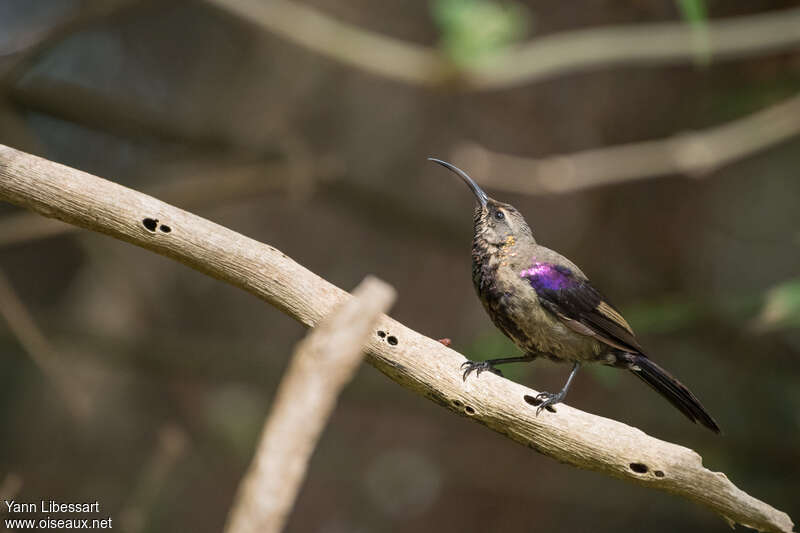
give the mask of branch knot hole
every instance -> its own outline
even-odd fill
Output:
[[[535,406],[539,406],[543,401],[538,398],[534,397],[530,395],[524,395],[523,397],[524,401],[530,405]],[[556,410],[552,405],[546,405],[544,409],[555,414]]]
[[[155,233],[157,229],[164,233],[169,233],[172,231],[171,227],[165,224],[159,224],[159,220],[154,218],[146,217],[142,220],[142,224],[145,228],[147,230],[152,233]]]
[[[151,232],[155,232],[158,226],[158,219],[155,219],[147,217],[142,220],[142,223],[145,228],[146,229]]]
[[[382,330],[378,330],[377,335],[383,340],[392,346],[396,346],[399,342],[396,336],[391,335],[387,332]]]

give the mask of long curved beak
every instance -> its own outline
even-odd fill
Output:
[[[469,177],[466,173],[457,167],[449,163],[439,159],[429,157],[428,160],[439,164],[459,175],[470,188],[483,209],[487,206],[488,198],[487,194],[478,186],[476,182]]]

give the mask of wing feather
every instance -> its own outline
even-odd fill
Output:
[[[592,286],[589,280],[576,276],[569,268],[549,263],[534,263],[531,268],[522,272],[521,277],[528,279],[543,306],[561,320],[566,326],[580,334],[592,336],[614,348],[634,353],[644,353],[629,325],[614,306],[605,299],[599,291]]]

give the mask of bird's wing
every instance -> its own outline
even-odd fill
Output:
[[[551,263],[536,262],[528,269],[520,273],[521,277],[528,280],[531,286],[536,292],[542,306],[555,315],[569,328],[581,334],[594,337],[608,345],[631,353],[644,353],[629,325],[616,309],[594,288],[588,280],[574,274],[568,267]]]

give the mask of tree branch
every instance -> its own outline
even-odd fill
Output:
[[[456,79],[468,89],[479,90],[502,89],[608,65],[682,63],[696,60],[697,44],[693,29],[683,22],[604,27],[569,31],[537,38],[528,43],[513,47],[481,62],[479,66],[460,72],[436,49],[392,38],[341,22],[313,8],[286,0],[207,0],[208,2],[246,19],[287,40],[317,53],[378,76],[415,85],[430,86]],[[800,8],[712,21],[707,25],[707,53],[716,60],[737,58],[797,47],[800,43]]]
[[[569,31],[542,37],[513,49],[471,73],[469,81],[477,89],[501,89],[548,79],[569,73],[590,70],[616,65],[647,65],[693,63],[697,57],[696,31],[684,22],[601,27]],[[800,9],[794,8],[745,16],[711,20],[704,29],[707,46],[703,51],[708,54],[711,61],[728,60],[760,55],[784,49],[797,48],[800,43]]]
[[[557,413],[545,413],[537,417],[530,402],[536,391],[489,373],[463,383],[457,368],[466,360],[461,355],[383,315],[365,348],[369,362],[397,383],[545,455],[570,464],[650,487],[674,493],[711,509],[730,521],[768,532],[792,532],[793,524],[788,515],[746,494],[730,482],[724,474],[704,469],[701,457],[693,450],[648,436],[636,428],[563,405],[557,406]],[[137,245],[176,260],[258,296],[307,326],[315,326],[349,295],[298,264],[278,250],[158,200],[101,178],[0,145],[0,199]]]
[[[289,367],[279,386],[257,450],[248,472],[242,482],[226,528],[227,533],[268,533],[281,531],[290,512],[306,472],[308,462],[342,389],[351,379],[363,357],[362,348],[380,315],[388,310],[395,298],[395,289],[375,278],[368,277],[353,291],[353,298],[342,303],[330,316],[325,318],[296,348]]]
[[[800,134],[800,95],[796,95],[775,105],[722,125],[694,132],[681,133],[669,138],[625,144],[536,159],[494,152],[478,145],[466,143],[456,148],[453,160],[474,175],[485,177],[478,182],[487,187],[509,192],[529,194],[562,193],[615,183],[619,183],[675,174],[698,178],[702,178],[719,169],[760,152]]]
[[[210,158],[201,160],[195,164],[150,167],[147,174],[156,176],[161,180],[146,190],[148,194],[195,209],[207,208],[271,193],[288,193],[299,175],[298,168],[300,164],[293,161],[272,163],[237,161],[223,162]],[[0,217],[0,248],[25,242],[47,238],[74,232],[79,228],[51,219],[43,218],[33,213],[24,211]],[[314,174],[301,177],[307,182],[316,181],[318,174],[326,174],[334,168],[333,164],[314,160],[310,170]],[[224,174],[224,181],[218,178]]]
[[[379,76],[414,85],[437,85],[452,77],[453,69],[440,55],[436,49],[393,38],[341,22],[317,10],[298,3],[285,0],[272,0],[265,2],[246,0],[207,0],[208,2],[249,21],[293,43],[330,58]]]

